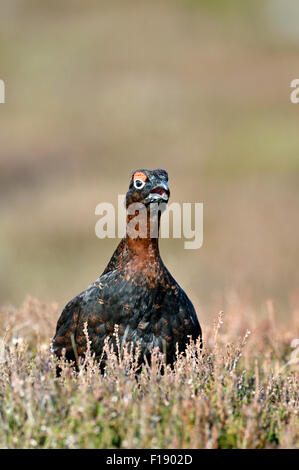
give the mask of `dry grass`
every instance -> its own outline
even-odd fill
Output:
[[[197,343],[189,345],[185,356],[178,357],[173,369],[168,368],[163,376],[160,372],[164,358],[154,351],[151,367],[146,366],[135,380],[136,363],[128,350],[123,351],[119,360],[107,344],[109,360],[105,375],[100,375],[98,365],[88,353],[77,374],[67,362],[60,361],[62,372],[60,379],[55,376],[57,361],[49,348],[50,340],[58,314],[57,306],[43,304],[29,297],[20,309],[4,308],[1,313],[3,329],[1,335],[4,341],[0,363],[0,447],[9,448],[275,448],[294,448],[298,443],[298,386],[297,365],[288,363],[292,354],[291,341],[298,336],[298,324],[294,319],[278,324],[274,317],[272,304],[268,301],[268,314],[262,318],[233,309],[226,316],[220,313],[212,325],[204,325],[204,349],[200,356]]]

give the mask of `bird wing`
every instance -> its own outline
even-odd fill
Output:
[[[66,353],[66,358],[73,360],[75,359],[75,354],[73,349],[73,345],[72,336],[75,337],[77,327],[80,313],[80,306],[81,294],[71,300],[64,308],[58,321],[55,335],[53,339],[53,348],[55,353],[59,358],[62,354],[62,350],[65,349]]]

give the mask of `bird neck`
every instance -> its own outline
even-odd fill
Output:
[[[128,214],[127,216],[126,237],[126,241],[130,255],[141,256],[144,258],[149,257],[147,258],[159,257],[159,239],[160,217],[161,216],[160,212],[151,212],[147,206],[144,210],[139,210],[137,216],[136,214],[132,215]]]

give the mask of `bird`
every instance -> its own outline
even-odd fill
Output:
[[[167,204],[170,196],[167,171],[160,168],[155,170],[139,169],[132,173],[125,201],[127,212],[126,232],[113,254],[107,266],[99,278],[92,283],[65,306],[58,321],[52,344],[54,352],[59,359],[64,354],[66,359],[76,363],[80,357],[84,357],[87,348],[86,327],[91,350],[96,360],[101,362],[102,372],[106,366],[103,357],[105,341],[112,345],[117,351],[115,329],[116,327],[120,344],[131,344],[133,352],[139,351],[139,365],[151,360],[151,355],[154,348],[158,348],[166,359],[167,364],[173,364],[178,351],[183,353],[190,340],[202,342],[202,332],[194,306],[184,291],[174,279],[162,261],[159,250],[159,229],[161,215]]]

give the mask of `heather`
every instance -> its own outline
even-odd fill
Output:
[[[130,352],[130,347],[118,343],[118,355],[107,343],[106,348],[108,359],[105,375],[101,375],[89,349],[84,360],[80,361],[77,370],[63,359],[58,360],[51,351],[50,340],[58,310],[56,305],[44,304],[29,297],[20,309],[6,307],[1,310],[2,338],[0,369],[0,447],[5,448],[294,448],[298,443],[298,371],[291,342],[298,334],[295,317],[287,324],[277,322],[272,310],[272,304],[268,301],[268,314],[259,319],[252,313],[245,315],[237,310],[215,315],[214,321],[204,326],[204,343],[202,351],[196,342],[188,345],[185,355],[178,354],[174,367],[165,367],[163,355],[153,350],[151,365],[145,364],[141,371],[137,371],[137,360]],[[57,364],[61,369],[61,377],[56,377]],[[114,334],[118,337],[116,327]]]

